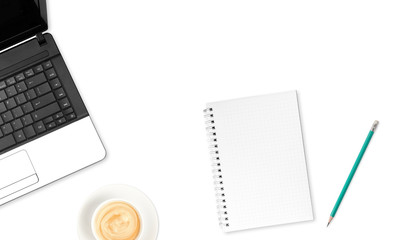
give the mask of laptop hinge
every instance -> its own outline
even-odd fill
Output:
[[[39,33],[36,35],[39,45],[41,46],[45,45],[47,43],[43,35],[41,34],[43,33]]]

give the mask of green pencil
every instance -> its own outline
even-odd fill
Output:
[[[363,156],[368,146],[376,128],[379,122],[376,119],[373,124],[358,156],[350,173],[339,196],[335,205],[330,215],[330,217],[327,226],[328,226],[335,216],[336,213],[348,188],[351,181],[354,175]]]

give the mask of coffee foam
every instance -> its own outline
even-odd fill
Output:
[[[121,201],[113,201],[107,203],[100,208],[97,212],[94,221],[94,229],[97,237],[101,240],[136,240],[139,234],[141,226],[140,222],[140,218],[136,210],[129,204],[125,202]]]

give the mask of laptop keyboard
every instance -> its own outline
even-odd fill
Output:
[[[0,81],[0,152],[21,145],[25,142],[39,137],[45,133],[57,129],[62,125],[77,118],[64,90],[51,61],[46,61],[16,75]]]

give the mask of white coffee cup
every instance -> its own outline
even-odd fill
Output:
[[[133,208],[134,211],[136,212],[139,222],[140,225],[138,234],[135,238],[135,240],[140,240],[141,238],[142,232],[144,225],[142,216],[137,208],[130,202],[123,199],[111,199],[107,200],[98,205],[95,210],[92,216],[91,223],[91,228],[93,236],[98,240],[101,240],[97,234],[96,229],[96,220],[97,216],[102,208],[111,203],[120,202],[128,205]]]

